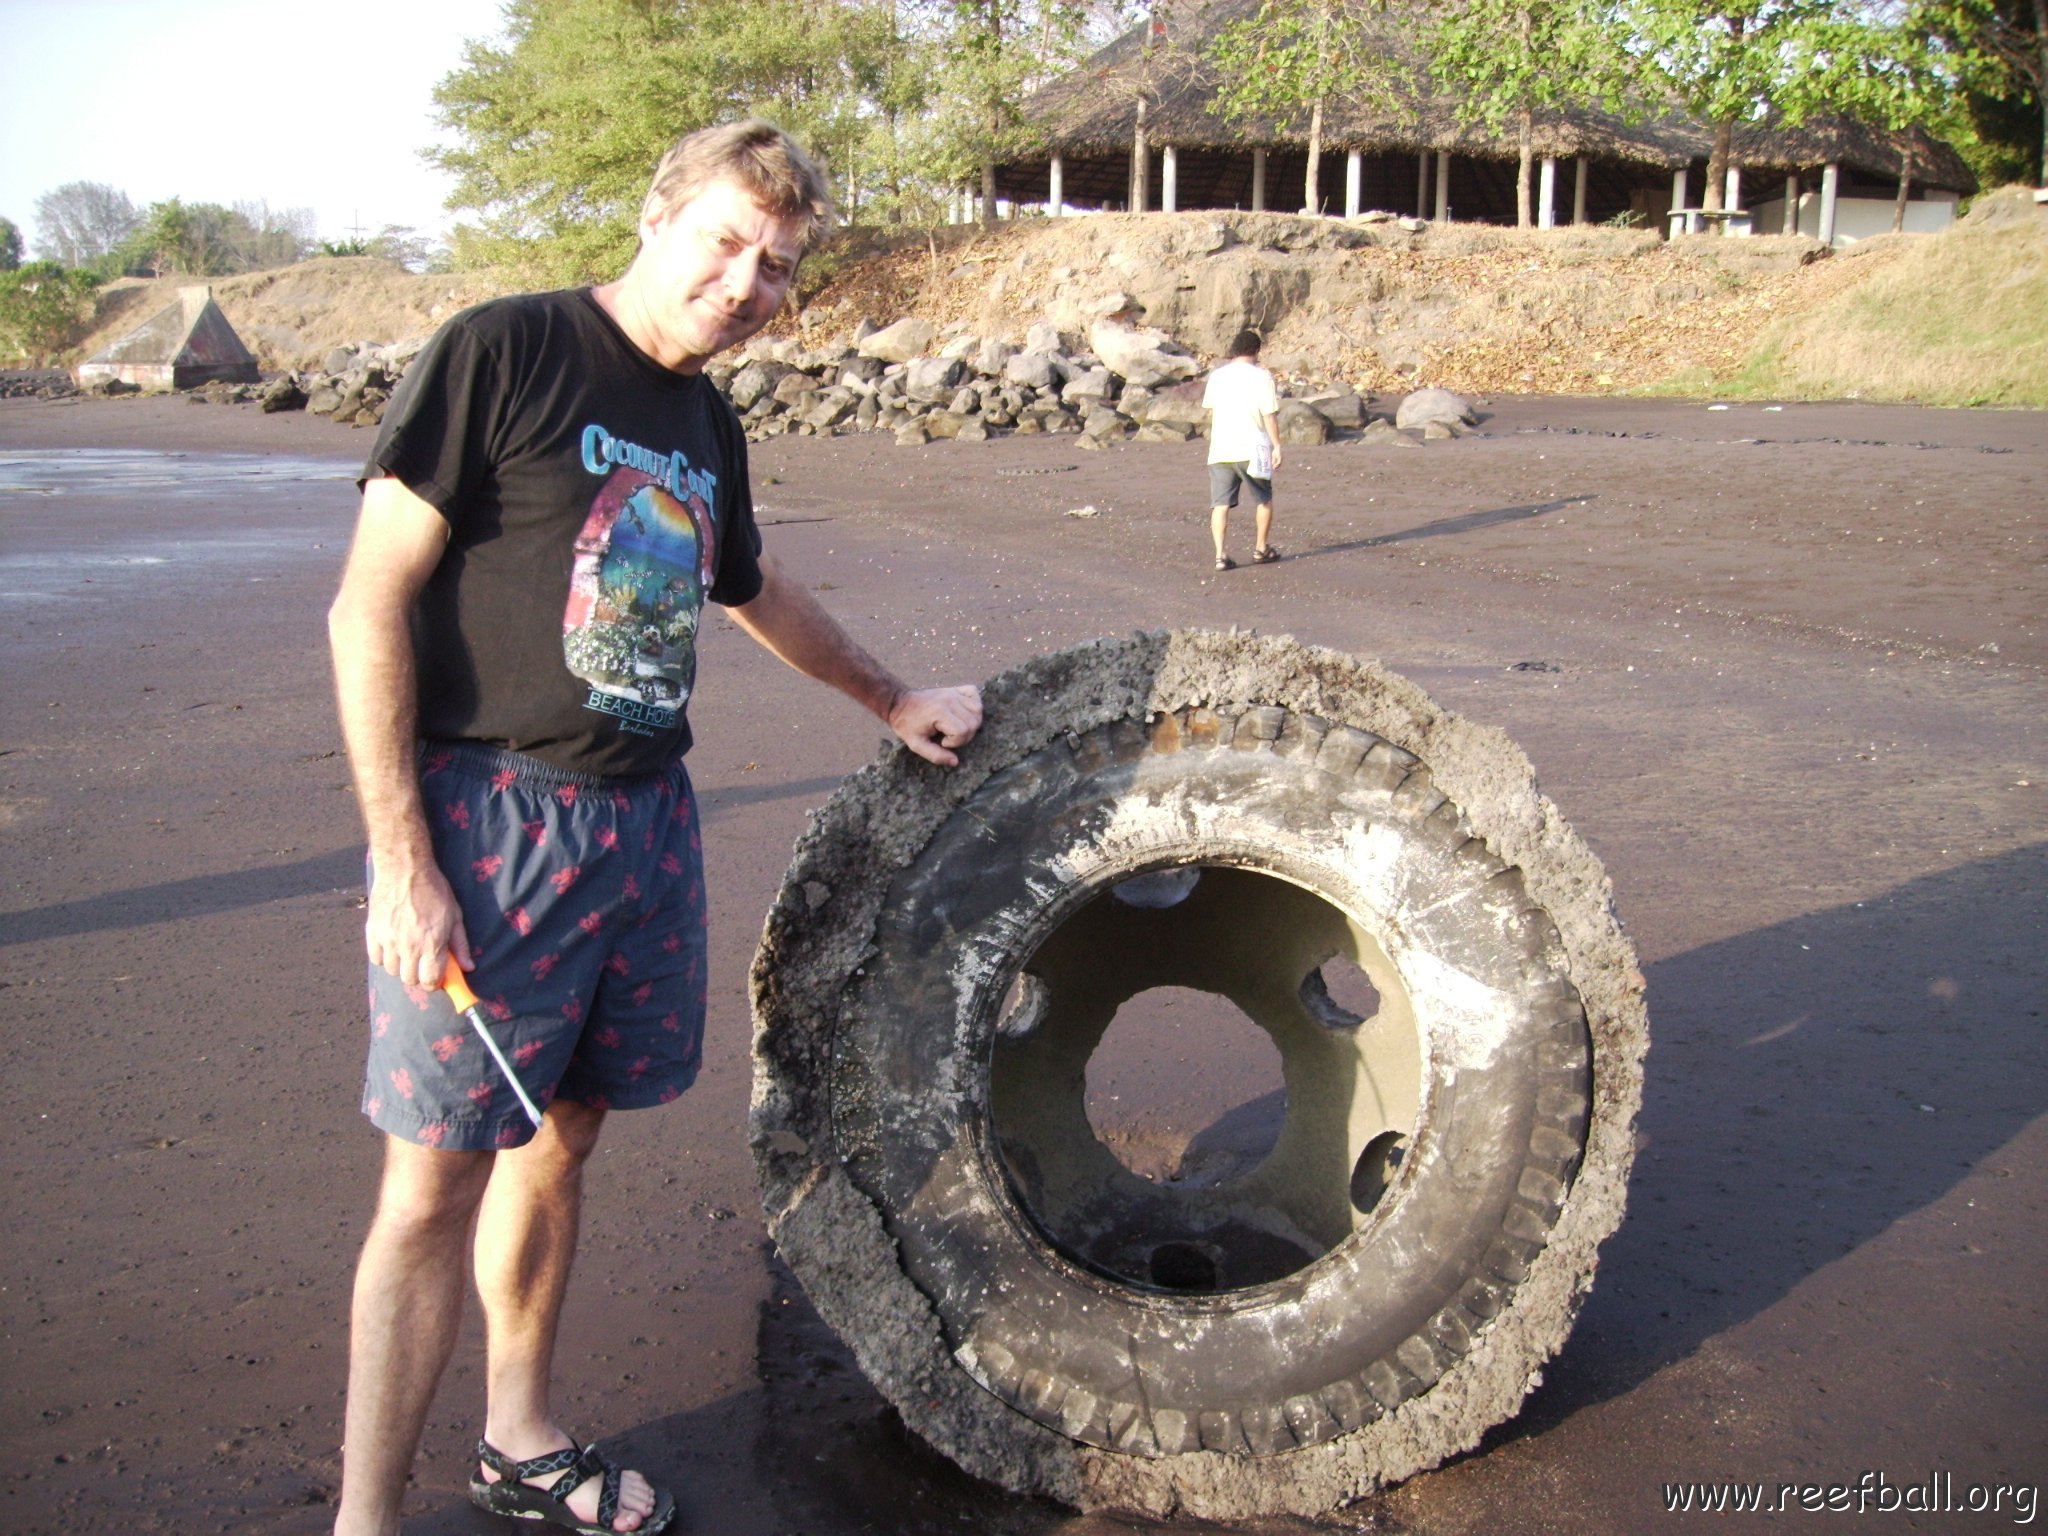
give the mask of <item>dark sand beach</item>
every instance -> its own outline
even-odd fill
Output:
[[[1570,1340],[1520,1414],[1469,1456],[1317,1523],[1282,1520],[1240,1530],[1620,1534],[1699,1521],[1665,1514],[1664,1483],[1849,1484],[2039,1485],[2048,1471],[2048,1122],[2048,416],[1887,407],[1501,399],[1474,438],[1401,451],[1342,444],[1291,450],[1279,486],[1279,565],[1210,570],[1201,446],[1079,450],[1071,437],[899,449],[885,439],[781,440],[755,451],[756,496],[769,544],[868,645],[914,679],[971,680],[1082,639],[1160,625],[1254,628],[1375,657],[1524,747],[1546,791],[1605,861],[1647,973],[1653,1038],[1630,1209]],[[361,1116],[360,836],[328,690],[323,618],[349,535],[365,433],[243,406],[0,400],[0,1013],[8,1049],[0,1159],[23,1204],[0,1256],[0,1530],[28,1533],[322,1533],[338,1476],[347,1294],[380,1151]],[[746,967],[805,814],[878,747],[876,724],[773,662],[714,611],[706,620],[691,769],[703,805],[714,920],[707,1070],[678,1106],[616,1118],[593,1168],[560,1360],[562,1416],[674,1485],[689,1530],[743,1536],[1196,1530],[1067,1512],[978,1486],[902,1432],[765,1241],[744,1127],[750,1077]],[[429,1536],[504,1530],[462,1497],[482,1402],[474,1316],[432,1414],[407,1531]],[[2000,1514],[1864,1515],[1853,1528],[1992,1531],[2016,1524],[2011,1491]]]

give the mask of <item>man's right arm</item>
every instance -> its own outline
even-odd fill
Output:
[[[436,865],[417,777],[415,667],[410,624],[415,601],[445,552],[450,527],[438,511],[396,479],[382,476],[366,482],[358,527],[329,622],[341,723],[369,845],[373,876],[365,926],[369,958],[405,983],[437,987],[451,949],[466,969],[471,958],[458,907],[445,877]]]

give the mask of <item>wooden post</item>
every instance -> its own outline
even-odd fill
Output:
[[[1446,222],[1449,218],[1449,196],[1451,153],[1447,150],[1437,151],[1435,218],[1437,222]]]
[[[1049,162],[1049,212],[1052,217],[1061,217],[1063,206],[1063,156],[1054,153]]]
[[[1581,155],[1576,158],[1572,224],[1583,225],[1587,222],[1587,210],[1589,171],[1589,157]]]
[[[1538,192],[1537,228],[1548,229],[1555,227],[1554,209],[1555,203],[1557,161],[1555,155],[1546,155],[1541,158],[1539,169]]]
[[[1362,152],[1353,148],[1347,153],[1346,174],[1345,215],[1346,219],[1355,219],[1361,211],[1362,189]]]
[[[1177,212],[1177,151],[1174,145],[1162,145],[1161,208],[1165,212]]]
[[[1426,150],[1418,153],[1418,176],[1415,214],[1416,218],[1426,218],[1429,213],[1429,178],[1431,159],[1430,153]]]
[[[1785,190],[1785,212],[1781,233],[1787,235],[1798,234],[1799,204],[1801,194],[1799,175],[1795,172],[1787,175]]]
[[[1253,150],[1252,173],[1251,205],[1252,211],[1264,211],[1266,206],[1267,148],[1256,146]]]
[[[1686,207],[1687,194],[1688,167],[1682,166],[1674,171],[1672,191],[1672,210],[1676,212]],[[1674,220],[1670,232],[1675,235],[1680,232],[1691,233],[1694,227],[1695,220],[1689,215],[1684,218],[1682,226]]]
[[[1825,246],[1832,247],[1835,238],[1840,167],[1838,162],[1829,162],[1823,168],[1819,230],[1819,238]]]

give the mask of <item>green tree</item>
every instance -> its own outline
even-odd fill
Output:
[[[35,200],[38,253],[67,267],[87,267],[112,253],[134,230],[140,218],[126,194],[104,183],[76,180],[58,187]]]
[[[1308,149],[1303,208],[1319,209],[1319,167],[1326,113],[1338,107],[1379,111],[1391,107],[1406,70],[1395,53],[1379,44],[1373,30],[1389,14],[1388,0],[1263,0],[1254,13],[1220,30],[1210,51],[1220,79],[1219,102],[1230,119],[1269,118],[1281,133],[1291,132],[1306,118]]]
[[[1455,103],[1460,123],[1479,125],[1497,136],[1512,122],[1518,143],[1517,226],[1530,227],[1534,123],[1537,114],[1599,102],[1611,105],[1620,101],[1632,65],[1609,18],[1581,0],[1465,0],[1457,6],[1432,8],[1424,13],[1420,40],[1433,80]]]
[[[67,268],[51,261],[37,261],[0,273],[0,358],[41,367],[68,344],[74,331],[90,315],[92,295],[99,283],[88,271]]]
[[[1653,71],[1693,113],[1710,123],[1714,135],[1703,207],[1721,208],[1735,125],[1767,116],[1793,127],[1820,112],[1869,116],[1881,126],[1903,126],[1935,111],[1939,82],[1922,47],[1903,27],[1885,23],[1879,0],[1633,0],[1629,14]]]
[[[877,75],[891,36],[887,6],[871,0],[508,0],[506,42],[467,45],[464,65],[435,88],[441,121],[458,135],[458,144],[426,155],[458,178],[449,206],[477,210],[482,222],[457,229],[457,256],[466,263],[504,263],[546,280],[573,281],[615,275],[634,250],[638,210],[652,171],[663,152],[685,132],[752,113],[770,116],[829,158],[863,134],[863,83]]]
[[[1980,147],[1977,168],[1981,177],[1993,183],[2016,179],[2048,184],[2048,0],[1916,0],[1902,25],[1948,49],[1955,63],[1960,121]]]
[[[18,227],[10,220],[0,216],[0,272],[12,272],[20,267],[24,253],[22,238]]]

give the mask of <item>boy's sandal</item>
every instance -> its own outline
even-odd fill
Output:
[[[1226,571],[1236,568],[1236,561],[1228,555],[1217,556],[1214,567],[1218,571]]]
[[[1252,556],[1253,563],[1258,564],[1272,563],[1277,562],[1282,556],[1276,547],[1269,545],[1255,550]]]
[[[470,1498],[478,1507],[507,1517],[542,1520],[583,1536],[653,1536],[666,1530],[675,1516],[674,1498],[665,1490],[655,1488],[656,1506],[632,1533],[621,1533],[613,1523],[618,1512],[621,1471],[592,1446],[570,1447],[527,1461],[515,1462],[484,1440],[478,1441],[477,1462],[499,1476],[496,1482],[485,1480],[480,1469],[471,1475]],[[602,1479],[595,1524],[581,1519],[570,1510],[567,1500],[576,1489],[593,1477]],[[556,1476],[548,1487],[535,1487],[527,1480]]]

